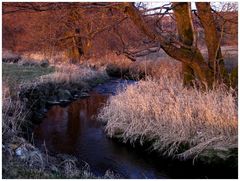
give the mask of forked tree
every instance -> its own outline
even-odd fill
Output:
[[[205,38],[205,42],[207,47],[208,53],[208,60],[205,60],[202,54],[197,46],[195,33],[193,26],[193,21],[191,9],[191,4],[188,2],[172,2],[172,8],[176,21],[178,34],[178,38],[179,42],[175,42],[171,40],[167,40],[165,37],[153,30],[146,24],[142,14],[140,12],[134,5],[133,3],[124,3],[125,12],[132,20],[139,29],[146,35],[151,39],[160,43],[161,48],[170,56],[179,61],[182,62],[184,81],[184,85],[189,85],[196,78],[202,82],[206,87],[212,87],[214,83],[223,81],[226,83],[228,79],[227,77],[227,73],[225,68],[220,45],[221,38],[217,30],[214,18],[211,7],[209,2],[197,2],[196,5],[197,9],[197,13],[201,23],[204,30]]]
[[[225,68],[221,48],[221,43],[223,28],[219,30],[217,29],[216,18],[214,17],[213,10],[209,2],[197,2],[195,3],[197,10],[194,12],[195,18],[197,17],[203,29],[204,35],[204,39],[207,49],[208,55],[205,59],[198,46],[197,31],[193,28],[194,20],[193,13],[190,2],[175,2],[171,3],[166,6],[157,7],[150,9],[140,7],[139,3],[126,2],[124,3],[97,3],[25,3],[19,4],[4,3],[3,14],[14,13],[20,11],[34,11],[38,12],[47,11],[66,10],[72,8],[79,12],[82,10],[95,10],[98,18],[105,14],[109,22],[105,26],[99,27],[91,22],[95,21],[92,18],[88,24],[94,25],[89,28],[90,31],[83,36],[88,40],[87,47],[88,51],[91,48],[92,42],[95,36],[100,36],[99,32],[113,30],[119,39],[119,42],[123,47],[120,53],[124,54],[133,60],[138,56],[145,55],[152,52],[157,51],[161,48],[171,57],[181,62],[182,63],[183,79],[183,83],[187,86],[192,85],[193,81],[197,80],[203,84],[206,88],[212,88],[215,84],[225,82],[223,83],[229,84],[228,74]],[[151,42],[152,47],[148,45],[146,49],[142,49],[145,53],[142,54],[137,51],[131,52],[127,48],[119,28],[119,25],[127,19],[130,19],[137,29],[148,38],[149,42]],[[170,36],[166,37],[163,31],[161,31],[161,20],[166,14],[171,15],[175,22],[177,33],[177,38]],[[165,10],[165,12],[150,14],[153,25],[150,26],[148,22],[149,18],[148,12],[157,10]],[[74,33],[69,36],[75,40],[80,37],[78,33]],[[78,50],[82,50],[76,41],[73,42],[78,45]],[[115,23],[111,22],[111,18]],[[102,20],[99,18],[98,22]],[[83,54],[81,51],[79,55]],[[78,18],[75,20],[77,23]]]

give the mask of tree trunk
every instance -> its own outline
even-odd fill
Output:
[[[196,78],[198,78],[202,84],[206,86],[207,87],[212,87],[213,83],[213,72],[205,61],[200,51],[197,47],[192,46],[192,48],[191,49],[185,48],[188,46],[180,47],[176,46],[170,42],[167,42],[165,38],[151,29],[149,27],[145,22],[141,15],[139,11],[135,8],[133,3],[123,3],[124,7],[124,12],[130,17],[133,22],[142,32],[143,33],[151,39],[155,41],[157,41],[161,44],[161,48],[170,56],[175,59],[187,65],[194,70],[195,75],[196,73]],[[185,18],[189,21],[193,21],[186,15],[181,18]]]
[[[83,44],[83,48],[84,56],[85,59],[89,59],[90,55],[90,51],[92,46],[92,42],[90,38],[83,38],[82,40]]]
[[[204,30],[205,36],[205,42],[207,46],[208,54],[208,61],[209,65],[214,71],[214,79],[217,80],[224,81],[226,84],[227,78],[227,72],[224,65],[224,61],[222,56],[220,44],[221,44],[221,38],[218,33],[217,30],[213,15],[211,11],[211,7],[209,2],[203,2],[199,3],[199,1],[196,5],[198,11],[198,15],[199,17]]]
[[[189,48],[190,50],[193,45],[194,41],[194,36],[193,25],[191,19],[191,11],[190,6],[191,4],[187,2],[183,2],[177,3],[179,2],[176,2],[172,3],[172,6],[175,18],[176,18],[178,34],[179,41],[185,45],[189,46]],[[194,75],[194,71],[188,64],[184,63],[182,63],[183,82],[184,86],[192,86],[195,78]]]

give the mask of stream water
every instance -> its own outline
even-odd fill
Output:
[[[83,160],[89,164],[92,172],[98,176],[102,176],[109,169],[114,172],[125,178],[206,178],[207,173],[202,173],[197,170],[190,164],[185,165],[162,159],[155,157],[155,155],[139,148],[134,148],[128,145],[122,144],[107,137],[104,131],[104,126],[96,120],[96,116],[99,110],[106,102],[109,96],[114,95],[119,87],[123,90],[127,85],[136,83],[134,81],[112,80],[107,83],[98,86],[91,92],[90,97],[78,100],[73,102],[66,107],[62,107],[58,105],[50,107],[45,119],[40,124],[35,126],[34,133],[34,139],[35,143],[38,147],[42,147],[44,143],[50,152],[68,154],[76,156],[79,160]]]

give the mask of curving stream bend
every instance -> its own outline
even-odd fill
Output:
[[[51,107],[47,114],[45,119],[38,125],[35,126],[34,133],[34,141],[37,146],[42,147],[44,143],[48,150],[53,153],[62,153],[76,156],[79,160],[83,160],[89,164],[92,172],[98,176],[102,176],[109,169],[114,172],[125,178],[190,178],[206,178],[207,174],[209,178],[214,173],[206,173],[198,170],[190,164],[182,164],[156,157],[157,156],[140,148],[134,148],[128,145],[125,145],[108,138],[104,132],[104,127],[100,123],[96,121],[96,116],[99,110],[107,100],[109,96],[114,95],[116,92],[117,88],[124,89],[127,85],[136,83],[133,81],[126,81],[119,79],[114,79],[106,83],[98,86],[91,92],[90,97],[78,100],[73,102],[66,107],[62,107],[58,105]]]

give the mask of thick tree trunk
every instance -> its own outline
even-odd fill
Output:
[[[189,48],[190,50],[193,45],[194,41],[194,35],[193,26],[191,18],[193,18],[191,16],[190,3],[186,2],[175,2],[171,4],[173,5],[172,6],[175,18],[176,18],[178,34],[179,41],[185,45],[189,46]],[[184,63],[182,63],[183,82],[184,86],[192,86],[195,78],[194,75],[194,70],[188,64]]]
[[[166,41],[166,39],[162,36],[158,34],[151,29],[149,27],[145,22],[140,13],[134,6],[133,3],[123,3],[124,7],[124,12],[130,17],[133,22],[142,32],[143,33],[151,39],[155,41],[157,41],[161,44],[161,48],[170,56],[175,59],[182,62],[182,63],[186,64],[193,69],[195,73],[197,78],[207,87],[212,87],[213,81],[213,72],[205,61],[201,53],[197,47],[193,47],[189,49],[184,46],[185,47],[178,47],[171,43]],[[190,17],[185,17],[189,19],[190,21]]]
[[[182,63],[182,67],[183,79],[183,84],[185,87],[189,87],[193,86],[193,83],[195,79],[193,67],[192,69],[188,64]]]
[[[211,7],[209,2],[197,2],[196,5],[198,11],[198,15],[199,17],[204,30],[205,36],[205,42],[207,46],[208,52],[208,59],[209,65],[214,71],[214,79],[216,80],[220,80],[220,79],[226,83],[227,79],[227,72],[224,65],[224,61],[222,56],[220,44],[221,39],[219,34],[218,34],[215,21],[213,15],[211,11]]]

